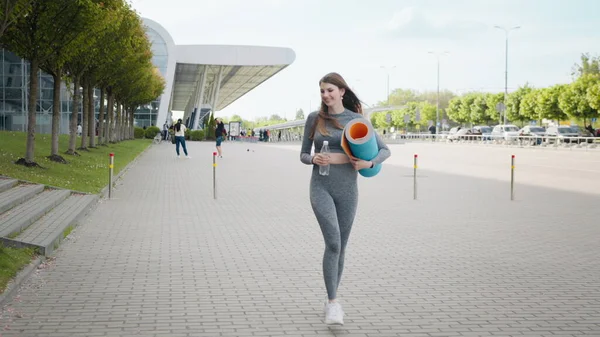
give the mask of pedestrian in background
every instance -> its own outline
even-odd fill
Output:
[[[180,158],[180,152],[179,147],[181,143],[181,145],[185,154],[186,158],[191,158],[188,154],[185,141],[185,136],[186,126],[182,124],[182,119],[178,119],[178,120],[174,127],[175,132],[175,136],[176,148],[177,158]]]

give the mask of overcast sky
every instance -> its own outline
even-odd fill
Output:
[[[436,59],[427,51],[448,51],[450,55],[440,58],[440,87],[460,93],[471,90],[504,91],[505,33],[493,26],[522,26],[509,34],[508,81],[509,91],[527,82],[538,88],[571,81],[570,70],[582,52],[600,55],[600,0],[370,0],[130,0],[134,9],[142,16],[156,21],[169,31],[176,44],[231,44],[288,47],[295,51],[296,59],[294,63],[217,114],[223,116],[238,114],[247,119],[275,114],[292,118],[300,107],[306,112],[314,110],[320,102],[318,80],[325,74],[332,71],[339,72],[365,103],[373,104],[386,99],[388,72],[391,88],[410,88],[418,90],[436,90]]]

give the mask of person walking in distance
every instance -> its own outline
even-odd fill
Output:
[[[181,157],[180,156],[180,152],[179,147],[181,143],[181,145],[185,154],[186,158],[191,158],[188,154],[185,141],[185,136],[186,126],[182,124],[182,119],[178,119],[177,123],[174,125],[175,135],[176,148],[177,158]]]
[[[344,266],[344,255],[356,212],[358,202],[357,171],[381,163],[391,155],[390,151],[379,135],[375,133],[379,151],[377,156],[369,161],[348,157],[341,147],[342,131],[347,123],[356,118],[363,118],[361,102],[338,73],[329,73],[319,81],[322,103],[319,111],[311,112],[306,120],[300,158],[302,163],[313,166],[310,182],[310,202],[324,238],[325,248],[323,259],[323,274],[328,300],[325,304],[325,324],[343,324],[344,313],[340,304],[337,300],[337,293]],[[320,153],[325,141],[329,149],[327,154]],[[319,167],[328,167],[330,169],[320,172]],[[314,142],[315,155],[310,154]]]
[[[225,127],[223,122],[221,118],[216,118],[216,127],[215,131],[216,141],[216,147],[219,157],[222,158],[222,149],[221,144],[223,140],[223,138],[226,133]]]

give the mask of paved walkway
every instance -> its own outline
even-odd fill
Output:
[[[165,143],[149,149],[121,180],[112,200],[103,200],[88,220],[72,233],[68,242],[58,250],[55,260],[36,272],[4,310],[0,319],[2,337],[11,336],[393,336],[600,336],[600,235],[598,195],[531,185],[518,184],[516,201],[510,201],[506,179],[488,179],[476,172],[486,168],[469,161],[473,173],[452,174],[445,160],[422,159],[432,170],[421,169],[418,200],[413,200],[411,159],[414,151],[457,158],[451,152],[461,148],[414,148],[421,145],[392,145],[393,158],[376,179],[361,178],[359,210],[347,252],[346,267],[339,294],[347,315],[343,327],[327,327],[323,322],[324,285],[321,277],[322,239],[308,200],[309,167],[299,163],[298,145],[291,150],[281,146],[224,143],[225,157],[218,165],[218,201],[212,200],[212,144],[189,142],[191,159],[175,159],[173,147]],[[480,163],[502,161],[504,153],[493,150]]]

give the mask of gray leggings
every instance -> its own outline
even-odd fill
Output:
[[[330,172],[328,176],[319,176],[319,168],[316,164],[313,168],[310,186],[310,201],[323,235],[325,246],[323,261],[323,274],[329,300],[336,299],[336,294],[342,275],[344,264],[344,254],[355,216],[358,202],[357,171],[349,164],[330,165]]]

